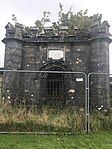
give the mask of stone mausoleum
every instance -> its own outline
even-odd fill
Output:
[[[109,25],[107,21],[102,22],[104,23],[92,25],[90,32],[83,32],[81,29],[75,28],[72,35],[68,35],[68,28],[65,26],[60,27],[58,34],[55,34],[53,28],[49,27],[44,28],[43,33],[39,33],[37,27],[31,27],[27,29],[22,25],[16,22],[15,25],[8,23],[5,28],[6,28],[6,33],[5,37],[3,41],[5,45],[5,57],[4,68],[7,70],[14,70],[37,71],[41,71],[40,73],[36,72],[4,72],[3,81],[3,98],[9,100],[13,104],[18,104],[22,103],[31,105],[32,103],[36,105],[51,103],[56,104],[61,104],[65,105],[70,104],[78,106],[84,106],[85,102],[85,79],[83,74],[79,73],[74,74],[62,72],[84,72],[86,75],[91,72],[105,73],[109,73],[109,45],[111,41],[109,37]],[[109,86],[109,76],[94,76],[90,78],[90,104],[93,106],[98,106],[103,105],[107,107],[109,106],[110,87]],[[103,93],[102,89],[103,87]]]

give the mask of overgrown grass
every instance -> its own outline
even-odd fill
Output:
[[[0,149],[112,149],[112,132],[98,132],[100,133],[85,135],[10,135],[6,134],[4,135],[0,135]]]
[[[50,107],[36,108],[37,109],[31,108],[28,110],[25,108],[13,108],[7,103],[5,104],[1,104],[0,107],[0,130],[1,132],[5,131],[12,132],[44,132],[49,132],[47,133],[55,132],[59,134],[63,134],[61,133],[68,134],[68,133],[75,134],[84,134],[85,132],[85,113],[84,109],[77,109],[74,107],[67,107],[62,109],[48,108]],[[96,111],[96,110],[91,113],[90,122],[90,128],[92,132],[95,132],[105,130],[112,130],[112,111]]]
[[[85,117],[84,110],[82,111],[74,109],[74,107],[62,109],[56,109],[45,107],[41,109],[40,108],[35,110],[33,108],[29,110],[28,110],[25,108],[12,108],[9,104],[5,104],[5,106],[1,105],[0,114],[0,131],[20,131],[27,132],[25,131],[32,132],[45,132],[70,133],[83,133],[85,128],[84,129],[85,123]]]
[[[105,130],[109,131],[107,130],[112,130],[112,109],[107,110],[109,111],[104,111],[106,110],[102,111],[94,110],[91,114],[91,120],[90,118],[91,122],[91,124],[90,122],[91,126],[91,131],[93,132]]]

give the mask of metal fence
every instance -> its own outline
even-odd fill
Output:
[[[112,95],[111,80],[110,78],[111,74],[105,73],[89,73],[87,77],[87,91],[87,103],[88,107],[87,108],[88,112],[87,112],[89,116],[88,119],[88,132],[89,132],[94,128],[92,128],[94,124],[95,118],[97,122],[95,122],[97,126],[96,125],[97,128],[99,124],[102,128],[103,127],[102,125],[105,125],[107,124],[107,126],[105,126],[105,128],[108,127],[108,122],[110,124],[112,123],[111,118],[112,120],[112,113],[111,109],[112,105]]]
[[[78,132],[88,133],[92,128],[93,118],[91,118],[92,112],[95,109],[99,111],[105,109],[109,109],[111,105],[110,94],[110,74],[102,73],[89,73],[87,76],[84,72],[52,71],[40,71],[18,70],[1,70],[3,73],[0,84],[1,91],[0,94],[1,100],[0,98],[1,103],[0,108],[1,106],[0,127],[0,132],[16,133],[17,132],[23,133],[28,132],[37,133],[35,132],[45,133],[58,132],[56,133],[62,132],[61,133],[65,132],[70,133],[80,133]]]

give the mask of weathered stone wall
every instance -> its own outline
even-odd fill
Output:
[[[22,65],[23,70],[39,70],[45,65],[48,63],[48,55],[47,53],[49,49],[56,49],[61,50],[59,49],[64,49],[65,55],[65,62],[68,67],[73,71],[78,72],[83,72],[88,73],[89,71],[89,46],[84,44],[84,47],[82,43],[82,45],[73,45],[69,43],[48,43],[45,45],[42,44],[42,43],[38,45],[39,44],[27,44],[23,46],[23,61]],[[35,96],[36,100],[39,100],[39,91],[40,83],[39,79],[41,78],[37,78],[36,75],[36,73],[25,73],[24,76],[22,83],[24,87],[24,98],[31,98],[31,96]],[[81,83],[77,83],[77,86],[73,89],[77,90],[77,98],[79,101],[82,95],[83,97],[85,93],[84,92],[84,83],[81,82]],[[77,77],[81,77],[79,76],[74,75],[74,81],[75,81]],[[78,84],[80,84],[80,88],[79,90],[78,88]],[[84,103],[84,97],[83,98],[83,105]],[[36,79],[34,78],[36,77]],[[78,100],[77,102],[79,102]],[[81,84],[82,83],[82,86]]]
[[[7,42],[6,43],[5,57],[5,61],[4,68],[7,70],[14,70],[21,69],[22,57],[22,44],[19,42],[15,40]],[[19,98],[21,86],[20,79],[20,73],[10,72],[5,72],[3,76],[4,80],[3,78],[3,89],[4,93],[3,93],[4,98],[8,99],[12,98],[13,101],[15,97],[18,97]],[[18,100],[17,98],[16,100]]]
[[[91,95],[90,102],[91,100],[91,106],[96,106],[98,107],[102,105],[105,107],[109,107],[110,103],[110,90],[109,79],[109,75],[103,75],[103,73],[105,73],[109,74],[109,47],[110,39],[108,38],[109,32],[109,25],[105,21],[101,26],[100,30],[96,30],[96,26],[94,30],[94,31],[91,36],[90,43],[90,72],[97,73],[102,73],[102,75],[100,74],[91,75],[90,91]],[[97,27],[98,29],[98,26]],[[96,99],[98,100],[95,100]]]
[[[20,24],[16,24],[14,28],[9,22],[6,28],[6,36],[3,41],[5,44],[6,51],[5,54],[5,69],[17,70],[18,69],[23,70],[27,70],[31,71],[32,70],[37,71],[41,70],[46,71],[66,71],[83,72],[87,74],[91,72],[102,73],[109,73],[109,44],[111,41],[109,38],[109,26],[107,22],[97,25],[92,26],[91,31],[85,34],[78,32],[73,35],[69,35],[63,31],[58,35],[55,35],[51,33],[46,32],[43,34],[37,34],[37,29],[31,29],[29,33],[24,32],[24,28]],[[45,87],[45,81],[52,76],[38,73],[21,73],[9,72],[4,74],[4,84],[3,82],[4,97],[18,102],[25,102],[32,105],[32,101],[37,104],[44,99],[44,95],[40,94],[42,86],[42,83]],[[91,78],[90,87],[91,106],[98,106],[102,104],[109,106],[109,76],[104,76],[99,78],[99,77],[94,75],[94,78]],[[85,88],[85,82],[84,78],[81,74],[73,75],[74,76],[69,75],[69,77],[64,76],[64,80],[67,80],[69,85],[66,89],[66,93],[70,89],[74,89],[75,93],[73,99],[75,104],[84,106]],[[53,59],[49,58],[49,50],[54,50],[63,51],[63,59]],[[75,80],[78,78],[83,78],[83,81],[79,82]],[[104,89],[103,92],[100,89],[101,86]],[[63,76],[59,76],[57,77],[63,78]]]

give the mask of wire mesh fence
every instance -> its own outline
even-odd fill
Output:
[[[110,78],[111,74],[105,73],[89,73],[88,76],[88,103],[88,114],[90,117],[88,119],[88,130],[90,131],[101,130],[105,129],[106,130],[110,130],[112,125],[112,98],[111,91],[112,93],[111,86],[111,82]]]
[[[87,77],[85,73],[81,72],[77,72],[45,71],[35,71],[13,70],[3,70],[1,93],[1,106],[0,127],[0,131],[3,132],[50,132],[48,133],[55,132],[61,132],[72,133],[87,132],[87,104]]]
[[[89,95],[88,95],[90,99],[90,108],[93,109],[91,108],[104,109],[102,108],[106,109],[110,108],[111,104],[110,106],[110,97],[111,99],[110,94],[110,74],[104,73],[91,73],[88,75],[88,79]]]

